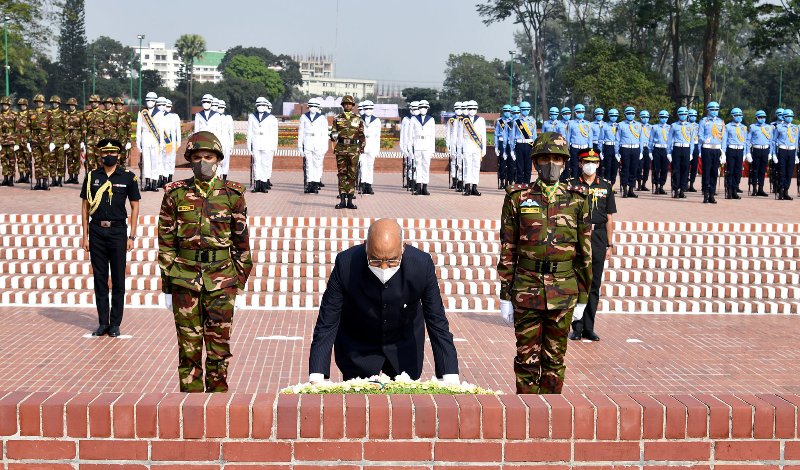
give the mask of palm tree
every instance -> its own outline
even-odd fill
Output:
[[[191,120],[192,87],[193,75],[193,65],[196,59],[200,57],[205,52],[206,46],[206,42],[202,36],[195,34],[184,34],[177,39],[175,45],[177,52],[184,64],[187,83],[187,119]]]

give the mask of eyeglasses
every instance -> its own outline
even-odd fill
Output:
[[[368,265],[372,267],[381,267],[385,263],[388,267],[393,268],[399,266],[401,261],[401,257],[396,258],[388,259],[376,259],[368,258]]]

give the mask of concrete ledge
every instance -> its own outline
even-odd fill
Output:
[[[207,394],[156,393],[146,394],[35,392],[0,392],[0,430],[5,468],[75,469],[101,465],[105,468],[297,468],[450,468],[470,463],[469,468],[531,468],[531,462],[548,469],[591,466],[635,468],[743,468],[748,465],[786,470],[800,464],[797,415],[800,395],[705,394],[689,395],[609,395],[601,394],[546,396],[341,395]]]

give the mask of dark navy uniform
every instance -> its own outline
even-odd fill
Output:
[[[579,338],[591,338],[594,334],[594,322],[599,301],[600,292],[607,249],[612,246],[612,240],[608,240],[607,226],[609,215],[617,212],[613,188],[612,184],[607,180],[597,176],[591,185],[584,180],[584,175],[570,180],[569,185],[573,188],[579,188],[581,193],[585,195],[589,204],[589,220],[592,225],[591,245],[592,249],[592,280],[587,304],[582,318],[572,322],[573,333]]]
[[[94,287],[100,327],[119,327],[122,321],[125,296],[125,281],[127,236],[127,219],[126,200],[137,201],[141,199],[137,178],[134,173],[118,166],[109,177],[102,166],[87,175],[83,183],[80,198],[89,201],[90,220],[89,225],[89,248],[91,263],[93,270]],[[112,293],[110,315],[109,314],[109,290],[108,286],[109,266],[112,282]]]

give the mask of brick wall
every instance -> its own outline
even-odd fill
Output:
[[[800,397],[793,395],[704,394],[694,395],[607,395],[601,394],[549,396],[367,396],[363,395],[297,396],[266,394],[116,394],[0,392],[0,424],[4,469],[214,469],[389,468],[540,468],[554,470],[574,466],[583,468],[716,469],[800,469],[800,443],[797,432],[797,413]]]

